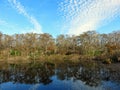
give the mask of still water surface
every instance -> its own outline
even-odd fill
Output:
[[[4,67],[0,68],[0,90],[120,90],[120,72],[110,70],[106,68],[100,67],[85,67],[78,64],[79,65],[73,64],[66,64],[56,65],[49,63],[38,63],[36,64],[30,64],[20,65],[10,64]]]

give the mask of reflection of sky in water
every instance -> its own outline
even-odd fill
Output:
[[[0,90],[120,90],[120,85],[117,84],[113,82],[107,81],[102,81],[102,82],[99,86],[95,87],[91,87],[87,85],[85,85],[85,83],[80,80],[78,80],[74,81],[72,77],[70,80],[62,80],[62,81],[57,78],[57,76],[53,76],[52,78],[53,82],[47,85],[39,84],[32,84],[34,85],[27,84],[23,84],[17,83],[13,84],[12,82],[2,83],[0,86]]]
[[[82,68],[78,65],[64,65],[56,67],[52,64],[46,63],[42,64],[38,64],[26,66],[26,65],[21,66],[17,65],[11,65],[10,64],[9,69],[1,69],[0,72],[0,90],[120,90],[120,86],[119,82],[120,82],[119,78],[120,74],[117,70],[117,72],[112,72],[106,68],[92,68],[82,67]]]

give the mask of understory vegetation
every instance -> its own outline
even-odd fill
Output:
[[[100,34],[94,31],[87,31],[89,32],[84,32],[84,33],[77,36],[72,35],[59,35],[55,38],[53,38],[53,36],[47,33],[42,34],[32,33],[20,34],[8,35],[0,33],[0,60],[9,60],[7,61],[14,60],[22,60],[39,61],[43,61],[47,60],[52,61],[60,61],[64,60],[65,61],[70,60],[74,62],[74,61],[87,60],[95,60],[103,62],[101,63],[106,63],[108,64],[118,62],[120,61],[120,31],[116,31],[108,34]]]

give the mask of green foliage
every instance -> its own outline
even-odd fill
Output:
[[[11,51],[10,49],[10,55],[15,56],[20,56],[21,54],[21,52],[17,50],[12,49]]]
[[[94,52],[94,56],[98,56],[102,54],[103,53],[99,50],[97,50]]]

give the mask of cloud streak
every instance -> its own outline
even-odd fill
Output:
[[[120,15],[120,0],[66,0],[60,3],[60,9],[63,16],[63,20],[65,21],[64,25],[68,31],[66,32],[69,34],[73,34],[77,35],[82,33],[86,31],[95,30],[96,30],[100,27],[106,24],[107,24],[113,20]]]
[[[0,19],[0,26],[3,27],[10,28],[11,29],[15,29],[13,28],[17,26],[15,25],[13,26],[12,24],[8,23],[9,22],[2,19]]]
[[[0,25],[6,25],[7,23],[7,22],[1,19],[0,20]]]
[[[21,3],[19,1],[15,0],[8,0],[8,1],[18,12],[26,17],[30,22],[30,23],[34,25],[34,29],[32,29],[32,32],[40,33],[44,33],[42,31],[42,27],[41,26],[35,17],[32,16],[28,14],[23,5],[21,5]]]
[[[13,33],[17,31],[16,30],[20,31],[17,33],[25,33],[29,31],[30,33],[30,31],[33,32],[33,28],[31,31],[31,29],[27,27],[23,29],[23,27],[20,28],[20,26],[19,28],[17,24],[12,25],[14,24],[12,23],[11,23],[8,21],[1,19],[0,20],[0,32],[8,34],[15,34]],[[12,32],[9,31],[12,30]],[[4,30],[4,31],[3,32],[3,30]]]

